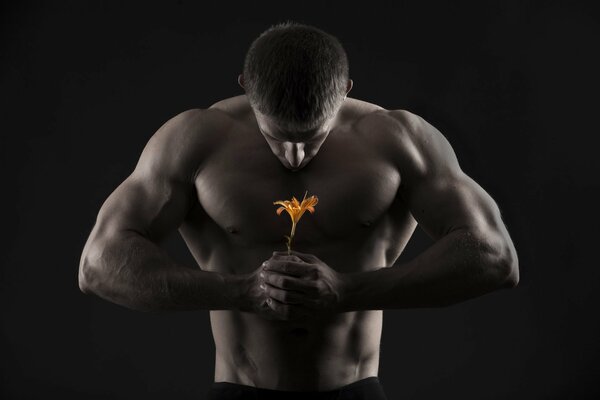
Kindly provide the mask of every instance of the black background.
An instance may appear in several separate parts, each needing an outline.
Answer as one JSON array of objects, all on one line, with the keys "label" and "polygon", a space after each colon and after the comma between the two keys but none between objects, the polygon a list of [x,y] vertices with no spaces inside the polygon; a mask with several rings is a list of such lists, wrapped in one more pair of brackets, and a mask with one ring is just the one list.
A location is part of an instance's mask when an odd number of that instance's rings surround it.
[{"label": "black background", "polygon": [[[132,170],[147,140],[166,120],[187,109],[207,107],[218,100],[243,93],[236,81],[245,52],[253,39],[270,25],[288,19],[315,25],[337,36],[348,51],[354,88],[349,95],[390,109],[403,108],[421,115],[444,133],[453,146],[464,171],[482,185],[498,203],[520,257],[521,282],[517,288],[494,292],[450,307],[385,311],[379,376],[390,399],[575,399],[598,398],[600,331],[597,307],[600,270],[595,253],[598,236],[598,156],[596,118],[598,111],[600,22],[591,4],[562,1],[444,2],[412,1],[348,3],[272,2],[89,2],[68,1],[39,3],[23,2],[3,3],[0,10],[0,198],[2,211],[0,385],[2,398],[202,399],[214,375],[214,348],[207,311],[152,314],[135,312],[80,292],[77,285],[78,260],[102,202]],[[164,244],[175,260],[195,264],[176,231]],[[431,244],[419,228],[399,262],[409,259]]]}]

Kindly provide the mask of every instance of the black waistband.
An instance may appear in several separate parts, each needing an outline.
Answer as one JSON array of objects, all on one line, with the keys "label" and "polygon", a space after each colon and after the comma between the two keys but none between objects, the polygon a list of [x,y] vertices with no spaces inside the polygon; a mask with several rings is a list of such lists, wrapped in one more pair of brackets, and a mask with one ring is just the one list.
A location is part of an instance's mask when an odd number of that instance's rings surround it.
[{"label": "black waistband", "polygon": [[339,388],[326,391],[291,391],[277,390],[246,385],[229,382],[213,382],[212,385],[214,388],[229,387],[234,387],[251,391],[263,393],[297,394],[301,394],[306,395],[318,393],[329,393],[341,391],[347,391],[366,384],[372,384],[374,383],[379,384],[379,380],[377,376],[370,376],[340,387]]}]

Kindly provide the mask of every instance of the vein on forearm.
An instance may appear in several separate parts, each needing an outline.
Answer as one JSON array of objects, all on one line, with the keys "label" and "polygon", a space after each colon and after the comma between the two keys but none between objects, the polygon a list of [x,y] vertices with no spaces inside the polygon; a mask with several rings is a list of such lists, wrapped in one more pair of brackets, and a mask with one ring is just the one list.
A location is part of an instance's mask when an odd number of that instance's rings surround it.
[{"label": "vein on forearm", "polygon": [[165,250],[141,235],[134,234],[115,241],[105,247],[100,258],[100,268],[95,268],[105,272],[94,276],[94,292],[103,298],[126,307],[143,311],[155,311],[213,309],[228,309],[233,306],[224,278],[218,273],[189,268],[175,262]]},{"label": "vein on forearm", "polygon": [[481,236],[466,229],[458,229],[447,234],[418,256],[408,262],[390,267],[364,272],[351,273],[348,297],[344,309],[348,311],[375,309],[393,309],[427,307],[440,307],[454,304],[487,293],[500,287],[505,271],[500,252]]}]

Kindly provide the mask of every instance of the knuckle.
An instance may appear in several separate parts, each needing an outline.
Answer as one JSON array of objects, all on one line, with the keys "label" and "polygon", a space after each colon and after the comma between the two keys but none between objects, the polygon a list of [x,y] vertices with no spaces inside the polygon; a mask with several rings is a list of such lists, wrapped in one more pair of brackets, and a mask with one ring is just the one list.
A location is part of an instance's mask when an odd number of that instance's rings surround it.
[{"label": "knuckle", "polygon": [[282,287],[283,287],[284,281],[284,277],[280,275],[279,275],[274,278],[274,282],[277,286]]},{"label": "knuckle", "polygon": [[280,280],[279,284],[281,288],[285,289],[289,289],[289,281],[288,279],[284,277],[280,277]]},{"label": "knuckle", "polygon": [[264,277],[265,282],[272,284],[275,284],[276,276],[275,274],[269,273],[267,274],[265,274],[265,279]]}]

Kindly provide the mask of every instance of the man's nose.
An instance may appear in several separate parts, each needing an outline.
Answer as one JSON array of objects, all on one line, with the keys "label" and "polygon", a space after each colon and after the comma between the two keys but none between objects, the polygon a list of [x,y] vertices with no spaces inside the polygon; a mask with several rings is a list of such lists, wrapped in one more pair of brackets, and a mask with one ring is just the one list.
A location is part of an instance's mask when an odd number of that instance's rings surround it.
[{"label": "man's nose", "polygon": [[305,156],[304,147],[304,143],[284,142],[285,153],[285,157],[292,167],[298,167],[303,160]]}]

